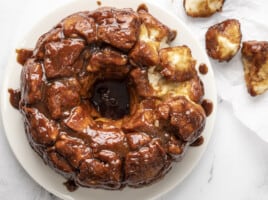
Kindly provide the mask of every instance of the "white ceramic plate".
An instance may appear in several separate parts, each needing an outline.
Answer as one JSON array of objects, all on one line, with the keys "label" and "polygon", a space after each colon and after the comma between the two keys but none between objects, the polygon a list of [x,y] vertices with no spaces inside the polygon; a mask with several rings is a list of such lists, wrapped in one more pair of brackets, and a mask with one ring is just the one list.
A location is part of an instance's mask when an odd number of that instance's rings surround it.
[{"label": "white ceramic plate", "polygon": [[[151,13],[168,26],[178,31],[178,35],[173,44],[186,44],[191,48],[193,57],[197,59],[198,63],[206,63],[209,70],[207,75],[201,75],[205,88],[205,97],[213,101],[214,107],[213,113],[207,120],[206,126],[203,135],[205,139],[204,144],[198,147],[190,147],[182,162],[177,163],[167,175],[163,179],[152,185],[138,189],[126,188],[121,191],[111,191],[81,188],[74,192],[69,192],[62,183],[65,181],[61,176],[57,174],[47,166],[43,162],[31,148],[25,136],[23,122],[20,113],[10,105],[9,100],[8,88],[19,88],[20,74],[21,67],[16,63],[16,57],[15,53],[12,55],[4,77],[1,103],[3,124],[7,138],[14,153],[19,162],[34,180],[47,190],[52,193],[63,199],[77,199],[81,200],[106,199],[114,200],[123,199],[133,200],[140,199],[154,199],[168,192],[180,183],[193,169],[201,157],[206,148],[211,135],[215,117],[217,104],[216,99],[216,92],[213,72],[207,56],[202,48],[182,21],[175,16],[157,6],[150,3],[146,3]],[[38,37],[49,30],[58,22],[63,18],[76,11],[91,10],[98,8],[96,1],[88,0],[77,0],[56,10],[48,15],[29,31],[23,39],[21,43],[16,46],[18,48],[29,48],[34,47]],[[120,8],[129,7],[135,9],[144,1],[137,0],[133,1],[119,0],[102,0],[102,6],[112,6]]]}]

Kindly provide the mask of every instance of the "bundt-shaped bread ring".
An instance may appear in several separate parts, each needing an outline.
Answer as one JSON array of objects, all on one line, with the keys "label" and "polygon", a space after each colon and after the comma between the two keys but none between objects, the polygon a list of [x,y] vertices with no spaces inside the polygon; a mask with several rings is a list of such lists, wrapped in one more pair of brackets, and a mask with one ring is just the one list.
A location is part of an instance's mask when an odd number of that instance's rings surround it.
[{"label": "bundt-shaped bread ring", "polygon": [[206,115],[200,103],[204,93],[203,85],[195,68],[196,62],[187,46],[170,47],[168,43],[175,38],[176,33],[160,22],[145,9],[141,8],[136,12],[131,9],[120,9],[104,7],[94,11],[78,12],[65,18],[51,30],[40,37],[32,53],[27,54],[21,73],[21,81],[19,109],[24,117],[25,128],[30,145],[43,159],[48,165],[67,179],[72,181],[77,185],[94,188],[119,189],[125,186],[138,187],[149,184],[162,177],[168,172],[173,161],[181,160],[188,146],[199,137],[205,125]]}]

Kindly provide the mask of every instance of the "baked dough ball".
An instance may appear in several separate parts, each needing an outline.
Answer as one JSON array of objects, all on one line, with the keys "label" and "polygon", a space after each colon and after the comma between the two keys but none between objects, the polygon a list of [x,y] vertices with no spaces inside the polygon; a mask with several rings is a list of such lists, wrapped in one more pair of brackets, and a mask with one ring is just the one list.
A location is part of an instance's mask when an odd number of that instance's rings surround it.
[{"label": "baked dough ball", "polygon": [[97,72],[101,70],[103,74],[107,74],[111,75],[112,74],[117,77],[123,77],[129,72],[129,68],[126,67],[128,62],[128,58],[127,55],[109,47],[107,47],[94,51],[91,55],[91,57],[89,62],[87,66],[87,71],[92,72]]},{"label": "baked dough ball", "polygon": [[190,79],[194,77],[196,73],[195,67],[196,61],[193,59],[190,48],[186,46],[178,46],[174,47],[162,48],[159,52],[160,62],[160,66],[164,67],[163,68],[161,72],[161,74],[167,78],[169,80],[178,81],[182,82]]},{"label": "baked dough ball", "polygon": [[225,0],[184,0],[184,8],[186,12],[187,15],[194,17],[208,17],[221,10]]},{"label": "baked dough ball", "polygon": [[158,53],[159,49],[164,47],[165,46],[176,37],[176,32],[171,30],[165,25],[163,24],[149,13],[148,12],[147,10],[141,9],[139,11],[138,9],[138,14],[141,20],[140,32],[139,36],[138,41],[134,47],[131,51],[129,55],[131,60],[131,63],[138,66],[150,66],[157,65],[159,62],[159,58]]},{"label": "baked dough ball", "polygon": [[172,97],[181,96],[185,96],[192,101],[199,103],[204,95],[204,90],[202,82],[195,72],[195,75],[191,79],[182,82],[174,81],[169,80],[163,76],[156,66],[154,66],[147,69],[141,69],[139,68],[132,70],[130,74],[133,80],[138,95],[145,97],[154,97],[158,98],[165,99]]},{"label": "baked dough ball", "polygon": [[98,40],[103,41],[106,43],[111,45],[124,51],[128,51],[135,45],[139,31],[140,21],[138,16],[136,12],[129,8],[119,9],[108,7],[102,7],[91,13],[89,17],[94,19],[96,24],[98,24],[97,32]]},{"label": "baked dough ball", "polygon": [[166,101],[165,102],[162,106],[169,109],[165,110],[165,118],[167,115],[170,120],[170,125],[174,127],[178,130],[176,135],[184,141],[188,141],[191,142],[195,140],[195,138],[199,136],[202,131],[204,127],[205,119],[205,114],[204,110],[200,105],[188,100],[186,97],[182,96],[177,96],[179,97],[172,98]]},{"label": "baked dough ball", "polygon": [[23,96],[22,100],[26,103],[31,104],[35,103],[41,100],[42,98],[42,92],[44,84],[44,82],[42,78],[43,76],[42,64],[34,59],[28,59],[25,63],[25,67],[22,68],[21,79],[22,84],[21,91],[23,93],[27,93],[27,95]]},{"label": "baked dough ball", "polygon": [[86,16],[90,13],[88,12],[82,12],[84,13],[79,12],[81,13],[76,13],[64,19],[60,24],[63,28],[63,32],[66,37],[71,37],[76,38],[80,36],[86,39],[88,44],[90,44],[95,42],[98,40],[97,37],[97,27],[93,18],[90,18]]},{"label": "baked dough ball", "polygon": [[214,25],[209,28],[207,32],[205,37],[206,39],[206,47],[208,55],[212,58],[220,61],[220,62],[224,61],[228,61],[232,59],[236,54],[240,48],[240,44],[241,42],[242,36],[240,28],[240,24],[238,20],[234,19],[230,19]]},{"label": "baked dough ball", "polygon": [[199,78],[196,71],[195,67],[196,61],[192,56],[191,51],[188,46],[179,46],[163,48],[159,50],[159,54],[160,60],[159,65],[147,67],[147,69],[137,68],[132,70],[130,74],[132,78],[136,88],[138,95],[145,97],[155,97],[163,99],[176,96],[186,96],[193,101],[198,103],[204,95],[204,91],[202,82]]},{"label": "baked dough ball", "polygon": [[242,59],[244,67],[244,71],[245,79],[248,91],[251,96],[254,96],[262,94],[267,90],[268,90],[268,42],[266,41],[245,41],[247,42],[243,42],[242,51]]}]

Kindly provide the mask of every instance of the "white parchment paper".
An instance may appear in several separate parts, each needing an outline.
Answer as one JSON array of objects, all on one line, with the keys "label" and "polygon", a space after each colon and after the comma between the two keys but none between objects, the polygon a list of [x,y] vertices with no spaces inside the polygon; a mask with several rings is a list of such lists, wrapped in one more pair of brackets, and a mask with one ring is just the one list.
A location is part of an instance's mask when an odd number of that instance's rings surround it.
[{"label": "white parchment paper", "polygon": [[[211,63],[215,73],[215,77],[217,85],[218,93],[219,97],[227,101],[232,105],[235,116],[246,126],[268,143],[268,92],[257,97],[251,97],[248,93],[245,85],[243,68],[240,51],[231,61],[222,63],[211,59]],[[208,18],[192,18],[187,16],[184,11],[182,2],[184,0],[174,0],[170,9],[174,9],[176,14],[188,25],[205,48],[205,33],[209,27],[224,20],[233,18],[239,20],[241,24],[241,29],[243,37],[241,41],[254,40],[264,40],[268,41],[268,21],[267,17],[268,7],[268,0],[226,0],[222,12],[217,13]]]}]

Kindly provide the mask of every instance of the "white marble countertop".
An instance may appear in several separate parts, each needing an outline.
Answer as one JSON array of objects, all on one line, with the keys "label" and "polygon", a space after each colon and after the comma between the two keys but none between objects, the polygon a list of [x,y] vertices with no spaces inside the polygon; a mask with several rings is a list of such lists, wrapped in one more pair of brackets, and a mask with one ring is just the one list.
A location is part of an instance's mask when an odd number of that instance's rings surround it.
[{"label": "white marble countertop", "polygon": [[[182,183],[169,193],[161,197],[159,200],[173,200],[177,199],[196,200],[232,199],[237,200],[264,200],[268,199],[268,144],[264,142],[237,120],[234,115],[231,105],[218,97],[218,111],[215,125],[212,136],[207,149],[200,162],[193,171]],[[10,53],[16,43],[16,38],[25,33],[39,18],[48,13],[51,9],[70,1],[71,0],[48,0],[44,1],[38,0],[1,0],[0,5],[0,79],[3,80],[5,69],[8,59]],[[16,160],[10,149],[1,124],[0,125],[0,200],[32,200],[52,200],[57,198],[36,184],[22,168]],[[155,2],[160,4],[176,14],[179,12],[182,0],[155,0]],[[268,2],[264,0],[255,0],[256,2],[263,3],[259,8],[268,11]],[[234,1],[244,2],[241,0],[226,0],[226,4],[230,4]],[[2,88],[2,83],[0,80],[0,87]],[[268,19],[268,13],[265,18]],[[215,67],[215,61],[212,66]]]}]

